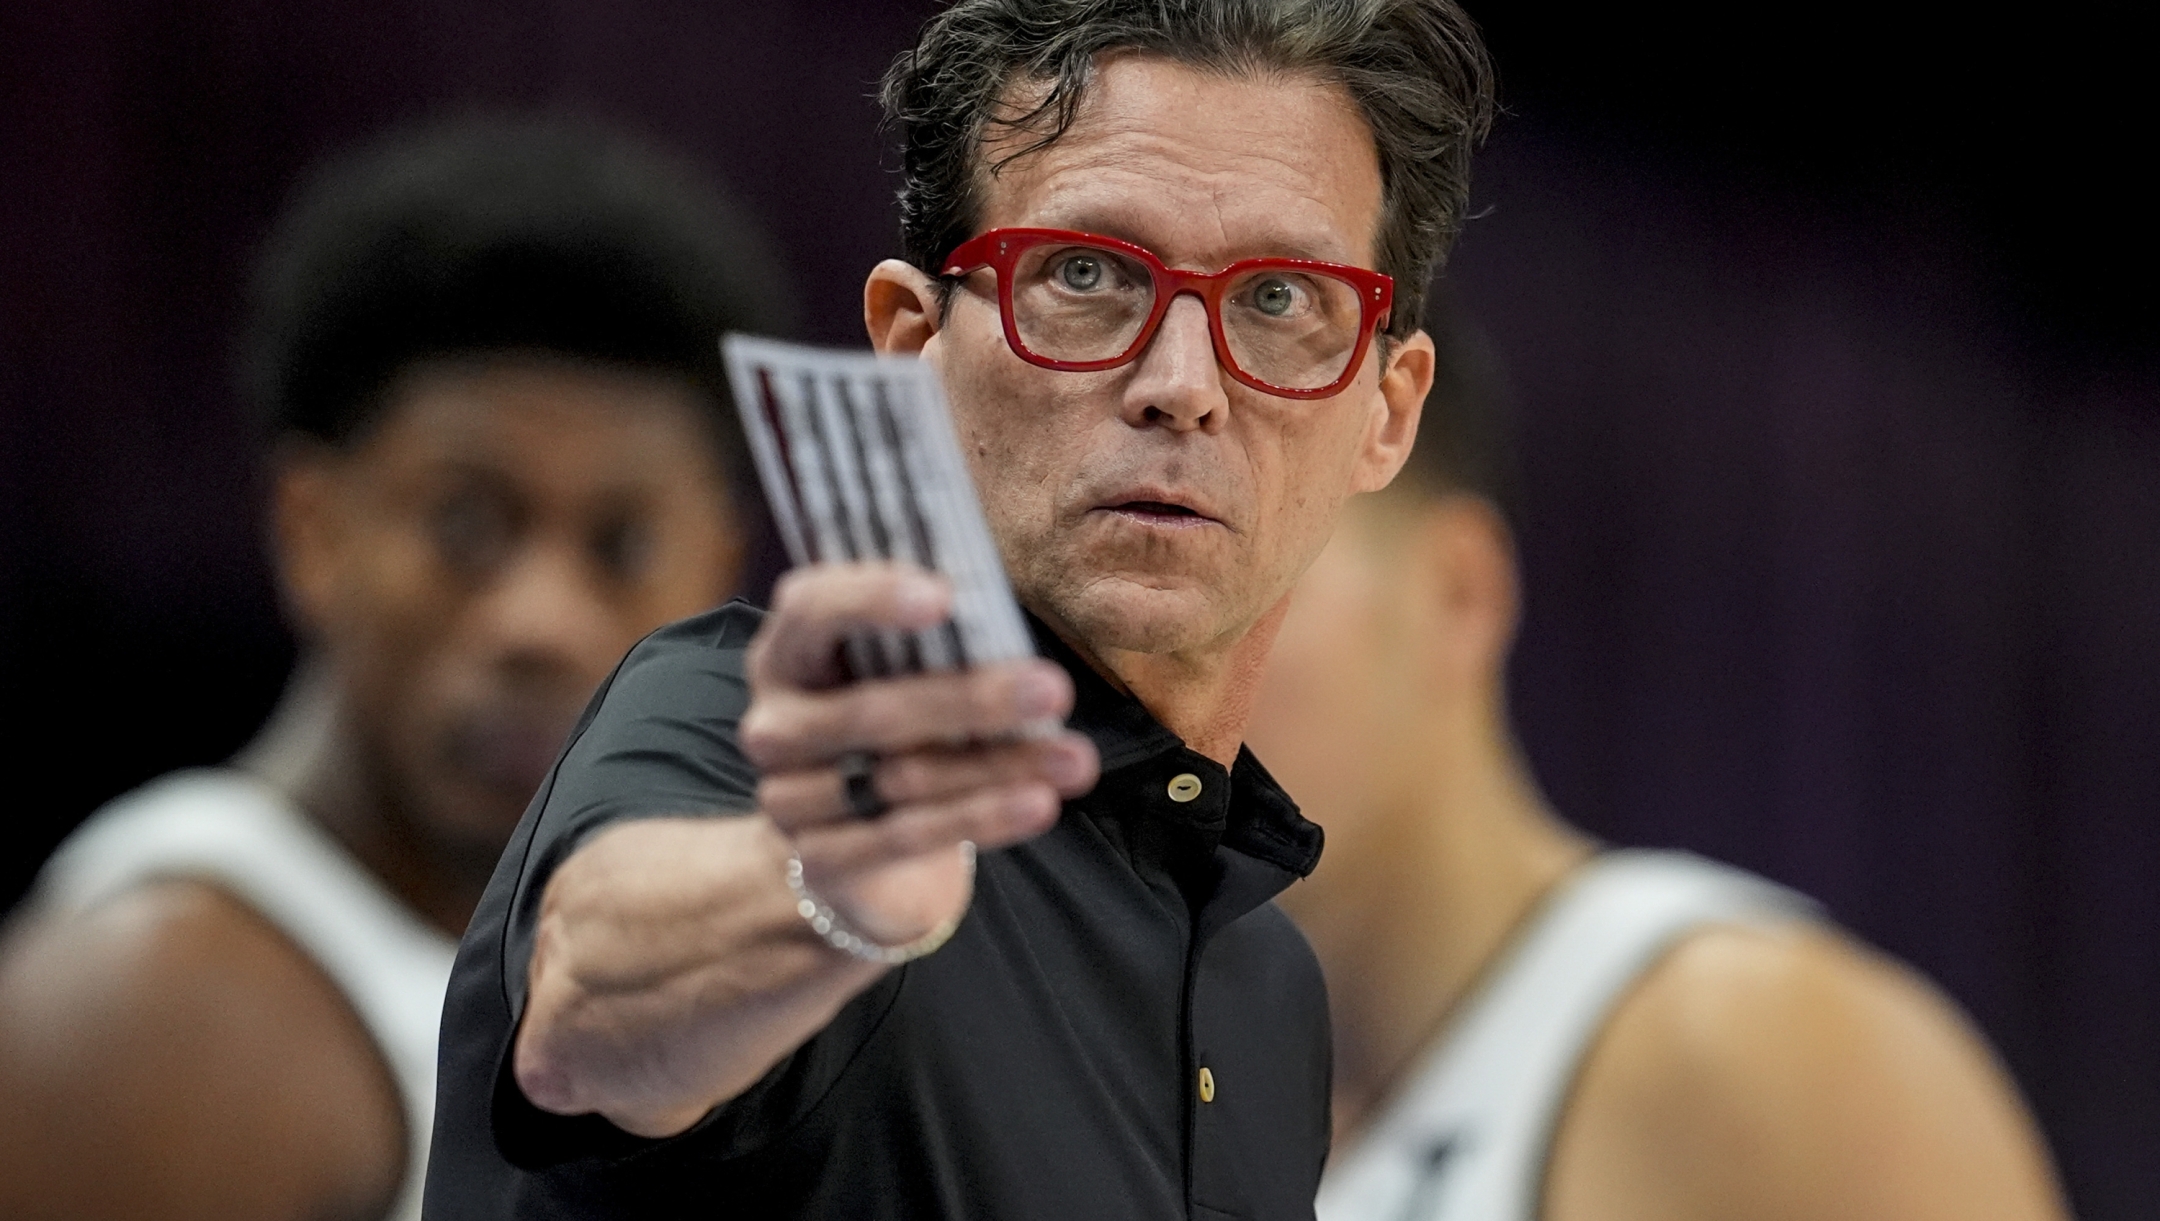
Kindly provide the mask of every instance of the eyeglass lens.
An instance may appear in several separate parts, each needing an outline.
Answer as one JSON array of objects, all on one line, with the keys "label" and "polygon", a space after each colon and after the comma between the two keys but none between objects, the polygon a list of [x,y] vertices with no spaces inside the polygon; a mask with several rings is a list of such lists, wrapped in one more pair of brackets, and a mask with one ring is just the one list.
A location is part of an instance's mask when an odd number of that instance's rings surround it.
[{"label": "eyeglass lens", "polygon": [[[1049,360],[1080,362],[1113,359],[1129,350],[1154,308],[1156,287],[1148,267],[1123,252],[1083,245],[1048,243],[1024,251],[1014,266],[1011,296],[1014,323],[1023,344],[1035,355]],[[1259,268],[1239,276],[1223,295],[1220,320],[1232,363],[1248,376],[1287,389],[1316,389],[1330,385],[1342,375],[1357,346],[1363,313],[1358,290],[1345,280],[1301,269]]]}]

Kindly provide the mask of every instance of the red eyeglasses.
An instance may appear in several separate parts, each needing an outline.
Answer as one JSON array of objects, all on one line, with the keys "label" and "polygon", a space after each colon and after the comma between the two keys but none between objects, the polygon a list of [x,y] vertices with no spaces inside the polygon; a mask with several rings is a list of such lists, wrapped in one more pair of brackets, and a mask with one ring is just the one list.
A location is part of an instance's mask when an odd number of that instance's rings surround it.
[{"label": "red eyeglasses", "polygon": [[1031,364],[1060,371],[1084,372],[1119,367],[1144,351],[1176,296],[1190,292],[1204,304],[1217,357],[1237,381],[1268,394],[1301,399],[1331,397],[1347,385],[1392,306],[1393,280],[1380,272],[1341,264],[1290,258],[1246,258],[1212,274],[1172,269],[1147,249],[1115,238],[1057,229],[1007,228],[987,231],[951,251],[942,274],[960,278],[988,266],[995,271],[1004,332],[1012,349]]}]

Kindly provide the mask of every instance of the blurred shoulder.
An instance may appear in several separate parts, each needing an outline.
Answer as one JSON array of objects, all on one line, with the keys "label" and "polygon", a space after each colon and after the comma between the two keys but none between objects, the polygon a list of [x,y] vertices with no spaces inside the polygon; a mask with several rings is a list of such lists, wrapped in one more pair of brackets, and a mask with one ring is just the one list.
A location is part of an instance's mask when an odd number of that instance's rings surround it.
[{"label": "blurred shoulder", "polygon": [[1989,1048],[1957,1008],[1918,974],[1831,928],[1795,923],[1776,927],[1715,927],[1677,944],[1616,1007],[1582,1066],[1549,1162],[1547,1218],[1558,1221],[1611,1217],[1710,1217],[2053,1218],[2061,1215],[2051,1171],[2030,1119]]},{"label": "blurred shoulder", "polygon": [[359,1216],[386,1206],[404,1171],[404,1123],[395,1085],[360,1019],[312,960],[242,902],[207,884],[174,880],[135,887],[88,909],[64,915],[30,913],[13,924],[0,947],[0,1169],[0,1213],[7,1215],[234,1217],[289,1215]]}]

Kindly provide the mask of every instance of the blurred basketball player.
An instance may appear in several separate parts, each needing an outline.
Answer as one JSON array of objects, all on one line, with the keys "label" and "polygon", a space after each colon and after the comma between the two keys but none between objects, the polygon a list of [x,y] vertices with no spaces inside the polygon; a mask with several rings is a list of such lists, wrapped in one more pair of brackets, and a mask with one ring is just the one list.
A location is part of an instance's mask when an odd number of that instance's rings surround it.
[{"label": "blurred basketball player", "polygon": [[1504,666],[1517,619],[1517,569],[1501,504],[1504,481],[1489,358],[1441,308],[1429,328],[1442,346],[1441,379],[1428,401],[1414,455],[1391,489],[1356,503],[1295,594],[1257,704],[1249,741],[1329,837],[1321,867],[1283,898],[1323,961],[1334,1026],[1336,1143],[1319,1202],[1320,1221],[1578,1221],[1805,1218],[1844,1221],[2035,1221],[2064,1215],[2047,1156],[2009,1081],[1971,1026],[1928,983],[1829,927],[1805,899],[1744,873],[1680,852],[1604,851],[1547,809],[1513,742],[1504,707]]},{"label": "blurred basketball player", "polygon": [[[724,205],[668,163],[585,127],[469,121],[382,146],[320,178],[274,238],[260,279],[259,372],[274,424],[270,506],[277,573],[304,658],[288,693],[258,737],[228,766],[170,775],[105,807],[58,850],[0,956],[0,1217],[26,1218],[301,1219],[416,1217],[434,1094],[436,1030],[455,945],[504,843],[589,695],[631,644],[656,626],[714,605],[734,589],[742,555],[736,452],[714,345],[725,329],[766,329],[775,287],[758,246]],[[107,748],[158,727],[133,723],[117,690]]]}]

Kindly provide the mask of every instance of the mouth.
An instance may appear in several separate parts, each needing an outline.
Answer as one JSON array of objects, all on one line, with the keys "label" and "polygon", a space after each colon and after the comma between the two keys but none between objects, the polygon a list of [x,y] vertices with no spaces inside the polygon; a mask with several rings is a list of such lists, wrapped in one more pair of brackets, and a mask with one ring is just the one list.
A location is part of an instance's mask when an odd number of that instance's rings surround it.
[{"label": "mouth", "polygon": [[1153,528],[1180,529],[1223,525],[1220,521],[1194,506],[1168,498],[1158,491],[1129,498],[1119,498],[1098,506],[1096,511],[1107,513],[1134,523]]}]

